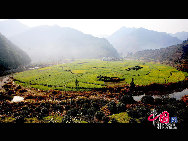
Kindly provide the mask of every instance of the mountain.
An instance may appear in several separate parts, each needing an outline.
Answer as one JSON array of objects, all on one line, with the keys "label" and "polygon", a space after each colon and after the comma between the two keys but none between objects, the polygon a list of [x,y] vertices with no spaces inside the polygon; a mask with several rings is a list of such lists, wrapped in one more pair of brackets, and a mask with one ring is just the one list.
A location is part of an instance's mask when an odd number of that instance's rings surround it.
[{"label": "mountain", "polygon": [[170,34],[171,36],[179,38],[181,40],[187,40],[188,38],[188,32],[183,32],[185,31],[181,32],[178,32],[174,34]]},{"label": "mountain", "polygon": [[3,72],[8,70],[15,69],[21,66],[23,66],[29,64],[31,60],[30,59],[28,55],[22,50],[15,45],[11,42],[4,36],[1,33],[0,36],[0,74],[1,76]]},{"label": "mountain", "polygon": [[10,40],[19,46],[28,53],[30,57],[31,57],[33,62],[37,62],[52,61],[57,60],[61,58],[92,58],[113,57],[119,57],[119,55],[115,48],[104,38],[100,38],[87,34],[85,34],[75,29],[67,27],[60,27],[56,25],[52,26],[41,26],[30,28],[30,29],[26,31],[11,37]]},{"label": "mountain", "polygon": [[109,41],[118,51],[122,55],[126,56],[128,52],[133,52],[140,51],[146,49],[156,49],[172,45],[177,44],[182,42],[181,40],[176,37],[173,37],[168,34],[164,32],[159,32],[142,28],[132,28],[122,27],[117,31],[107,38]]},{"label": "mountain", "polygon": [[147,61],[153,61],[162,63],[175,67],[180,70],[187,71],[188,73],[188,40],[186,40],[179,44],[170,46],[165,48],[155,49],[151,50],[153,49],[147,50],[139,51],[133,54],[130,54],[126,57],[133,59],[139,59]]},{"label": "mountain", "polygon": [[0,32],[5,36],[9,38],[10,37],[17,34],[27,30],[28,28],[29,30],[29,27],[23,24],[16,20],[12,19],[8,20],[2,21],[0,23]]}]

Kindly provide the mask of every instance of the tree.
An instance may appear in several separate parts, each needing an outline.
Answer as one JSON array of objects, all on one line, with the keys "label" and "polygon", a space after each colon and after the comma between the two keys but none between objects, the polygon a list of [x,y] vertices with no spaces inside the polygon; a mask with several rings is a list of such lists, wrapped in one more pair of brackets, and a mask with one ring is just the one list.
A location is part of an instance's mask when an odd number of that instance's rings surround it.
[{"label": "tree", "polygon": [[135,88],[134,79],[133,77],[132,80],[130,84],[130,89],[133,90]]},{"label": "tree", "polygon": [[79,82],[76,78],[75,83],[77,89],[79,85]]}]

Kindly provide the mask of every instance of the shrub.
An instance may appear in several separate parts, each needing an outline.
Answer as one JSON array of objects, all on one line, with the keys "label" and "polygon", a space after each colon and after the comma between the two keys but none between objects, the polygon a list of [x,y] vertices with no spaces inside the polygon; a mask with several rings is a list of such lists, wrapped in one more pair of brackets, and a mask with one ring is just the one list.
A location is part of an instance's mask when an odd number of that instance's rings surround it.
[{"label": "shrub", "polygon": [[62,120],[62,123],[74,123],[71,117],[72,116],[66,115],[65,115]]},{"label": "shrub", "polygon": [[129,123],[133,124],[137,123],[137,122],[135,118],[131,118],[129,121]]},{"label": "shrub", "polygon": [[112,123],[118,123],[118,121],[114,118],[113,118],[109,121]]},{"label": "shrub", "polygon": [[165,104],[172,104],[177,101],[176,100],[175,98],[174,98],[163,98],[162,100],[164,105]]},{"label": "shrub", "polygon": [[163,104],[163,103],[162,99],[158,98],[154,99],[154,101],[155,105],[159,105]]},{"label": "shrub", "polygon": [[87,109],[85,108],[80,108],[79,110],[79,114],[84,115],[88,114],[87,113]]},{"label": "shrub", "polygon": [[148,95],[145,95],[147,96],[143,96],[141,99],[141,102],[145,104],[154,104],[154,98],[152,96]]},{"label": "shrub", "polygon": [[90,108],[90,104],[88,103],[84,103],[82,106],[82,107],[87,109]]},{"label": "shrub", "polygon": [[47,116],[49,113],[49,109],[48,109],[45,107],[44,106],[41,110],[41,114],[44,116]]},{"label": "shrub", "polygon": [[0,92],[0,100],[12,100],[13,98],[13,96],[6,94]]},{"label": "shrub", "polygon": [[55,104],[53,107],[55,111],[59,111],[62,112],[63,110],[63,106],[62,106],[59,104]]},{"label": "shrub", "polygon": [[120,112],[122,113],[114,114],[111,116],[110,115],[112,121],[112,118],[115,118],[116,119],[118,123],[129,123],[130,118],[131,118],[128,114],[127,112]]},{"label": "shrub", "polygon": [[108,103],[108,108],[111,114],[113,114],[117,112],[117,110],[116,103],[113,101]]},{"label": "shrub", "polygon": [[110,117],[104,116],[103,115],[102,120],[104,123],[108,123],[110,119],[108,118]]},{"label": "shrub", "polygon": [[87,110],[87,114],[92,117],[93,117],[96,111],[97,110],[93,107],[92,107]]},{"label": "shrub", "polygon": [[186,103],[182,102],[184,101],[178,100],[172,104],[174,105],[179,109],[187,108],[186,107]]},{"label": "shrub", "polygon": [[126,110],[126,105],[124,103],[120,102],[117,104],[117,111],[118,113],[123,112],[127,111]]},{"label": "shrub", "polygon": [[25,120],[23,116],[18,116],[15,118],[15,122],[18,124],[22,124],[26,121]]},{"label": "shrub", "polygon": [[141,116],[141,112],[140,111],[136,109],[131,108],[127,110],[128,115],[133,118],[140,118]]},{"label": "shrub", "polygon": [[65,110],[69,110],[70,108],[70,106],[69,105],[65,105]]},{"label": "shrub", "polygon": [[95,103],[97,102],[92,102],[91,105],[93,107],[97,110],[101,109],[100,108],[99,104]]},{"label": "shrub", "polygon": [[68,116],[73,116],[73,117],[77,116],[78,112],[79,111],[75,108],[73,108],[67,111],[67,113]]},{"label": "shrub", "polygon": [[95,114],[95,118],[99,120],[100,120],[104,119],[105,115],[102,111],[97,111]]},{"label": "shrub", "polygon": [[131,104],[135,103],[135,101],[131,95],[124,95],[120,98],[120,102],[124,103],[125,104]]}]

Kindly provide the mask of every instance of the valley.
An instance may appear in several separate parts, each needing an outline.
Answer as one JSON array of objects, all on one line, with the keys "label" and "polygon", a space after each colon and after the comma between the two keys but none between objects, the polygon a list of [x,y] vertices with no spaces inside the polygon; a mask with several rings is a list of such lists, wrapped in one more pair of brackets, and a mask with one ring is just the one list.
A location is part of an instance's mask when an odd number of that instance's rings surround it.
[{"label": "valley", "polygon": [[20,125],[26,123],[60,123],[64,126],[67,123],[122,123],[152,125],[148,118],[154,109],[159,113],[164,111],[168,111],[171,117],[178,119],[177,124],[186,125],[188,122],[188,47],[187,32],[178,32],[173,34],[139,26],[135,27],[127,27],[123,26],[112,29],[113,25],[107,30],[112,31],[107,35],[102,33],[103,29],[91,28],[98,35],[105,35],[105,38],[95,36],[89,32],[81,31],[90,27],[84,22],[81,25],[85,28],[65,27],[60,19],[61,24],[47,25],[49,24],[31,27],[19,22],[20,20],[6,20],[0,22],[0,123],[15,123]]}]

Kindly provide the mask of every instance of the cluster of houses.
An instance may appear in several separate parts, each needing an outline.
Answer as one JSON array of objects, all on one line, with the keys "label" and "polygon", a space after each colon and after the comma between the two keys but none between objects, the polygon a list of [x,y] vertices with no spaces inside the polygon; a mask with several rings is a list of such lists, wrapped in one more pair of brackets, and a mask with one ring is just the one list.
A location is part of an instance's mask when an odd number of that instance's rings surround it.
[{"label": "cluster of houses", "polygon": [[102,61],[122,61],[123,59],[124,58],[112,57],[104,57],[103,56]]}]

